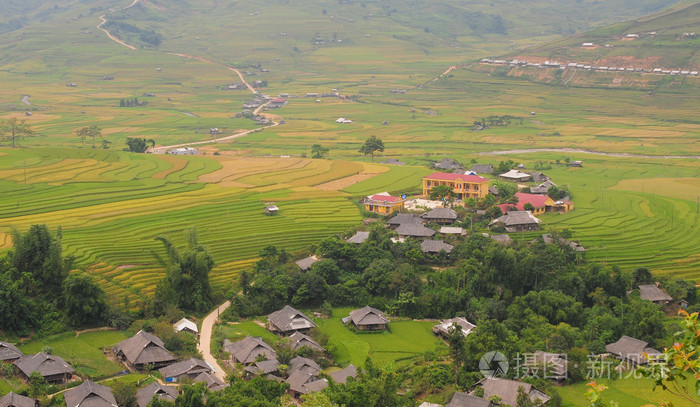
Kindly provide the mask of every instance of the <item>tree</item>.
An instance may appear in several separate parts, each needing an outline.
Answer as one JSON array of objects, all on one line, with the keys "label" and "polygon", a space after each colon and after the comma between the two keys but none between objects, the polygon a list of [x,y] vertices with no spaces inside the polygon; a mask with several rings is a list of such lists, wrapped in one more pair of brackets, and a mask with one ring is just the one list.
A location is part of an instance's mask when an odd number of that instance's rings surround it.
[{"label": "tree", "polygon": [[634,270],[633,275],[633,284],[636,288],[639,285],[650,284],[654,281],[651,272],[647,268],[643,267],[639,267]]},{"label": "tree", "polygon": [[17,270],[7,270],[3,272],[8,266],[0,259],[0,315],[4,315],[0,320],[0,329],[16,332],[24,332],[35,326],[37,321],[37,307],[35,302],[28,296],[26,286],[29,284],[23,276],[18,277],[12,272]]},{"label": "tree", "polygon": [[447,339],[455,370],[455,380],[457,381],[459,377],[459,371],[465,360],[465,336],[463,335],[461,327],[455,323],[448,331],[448,335]]},{"label": "tree", "polygon": [[329,151],[329,149],[319,144],[315,144],[311,146],[312,158],[319,159],[323,158]]},{"label": "tree", "polygon": [[98,323],[102,321],[108,308],[104,291],[95,283],[93,278],[89,274],[81,273],[77,273],[69,276],[64,283],[64,297],[65,311],[72,325],[79,326]]},{"label": "tree", "polygon": [[377,151],[383,152],[385,148],[383,141],[375,136],[371,136],[371,137],[367,139],[361,147],[359,151],[365,155],[371,155],[372,159],[372,163],[374,160],[374,156]]},{"label": "tree", "polygon": [[93,149],[95,146],[95,139],[102,136],[100,127],[93,125],[94,126],[84,127],[75,130],[76,136],[80,138],[83,144],[83,147],[85,147],[85,141],[88,137],[92,139]]},{"label": "tree", "polygon": [[432,200],[441,200],[445,199],[451,202],[456,196],[455,191],[454,193],[453,188],[447,185],[439,185],[432,188],[428,197]]},{"label": "tree", "polygon": [[136,392],[136,388],[134,384],[121,382],[122,381],[114,381],[111,386],[113,391],[114,396],[118,406],[123,407],[137,407]]},{"label": "tree", "polygon": [[156,292],[157,299],[167,304],[174,304],[184,310],[202,312],[208,310],[212,304],[212,292],[209,280],[209,274],[214,265],[214,261],[206,249],[197,241],[196,228],[186,231],[187,249],[182,255],[166,236],[160,236],[155,239],[162,243],[166,252],[165,258],[153,252],[158,263],[166,269],[166,276],[158,285]]},{"label": "tree", "polygon": [[524,204],[523,208],[528,211],[534,211],[535,209],[533,205],[529,202],[528,202]]},{"label": "tree", "polygon": [[14,117],[4,121],[2,125],[0,125],[0,134],[3,140],[11,141],[13,150],[16,145],[16,141],[24,137],[29,137],[34,135],[34,132],[26,122],[24,119],[20,121]]},{"label": "tree", "polygon": [[31,371],[29,378],[29,388],[27,393],[29,397],[38,398],[45,395],[47,391],[48,385],[45,380],[43,376],[37,371]]},{"label": "tree", "polygon": [[155,141],[151,139],[147,140],[144,138],[133,138],[129,137],[131,138],[127,138],[126,144],[127,144],[130,152],[142,153],[146,151],[149,143],[151,146],[155,146]]},{"label": "tree", "polygon": [[23,235],[16,230],[12,232],[13,248],[8,256],[11,265],[20,273],[29,273],[33,279],[33,288],[40,293],[52,298],[60,295],[63,282],[71,265],[63,262],[61,241],[53,236],[46,225],[32,225],[27,233]]}]

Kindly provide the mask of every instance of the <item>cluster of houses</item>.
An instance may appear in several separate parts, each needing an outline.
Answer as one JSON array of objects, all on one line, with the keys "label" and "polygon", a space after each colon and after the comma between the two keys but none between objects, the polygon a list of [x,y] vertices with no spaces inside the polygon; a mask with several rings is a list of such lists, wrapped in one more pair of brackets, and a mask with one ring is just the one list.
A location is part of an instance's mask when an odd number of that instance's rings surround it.
[{"label": "cluster of houses", "polygon": [[[514,60],[494,59],[483,58],[480,62],[484,64],[504,65],[512,67],[525,67],[544,68],[559,69],[563,70],[568,69],[581,69],[589,71],[622,72],[650,73],[664,75],[675,75],[698,76],[700,72],[693,70],[672,70],[661,68],[646,69],[641,67],[624,67],[598,66],[575,62],[564,63],[556,61],[546,61],[542,63],[530,62],[524,60],[512,59]],[[597,45],[591,42],[582,44],[582,48],[593,48]]]},{"label": "cluster of houses", "polygon": [[[268,379],[286,382],[289,386],[289,392],[292,397],[298,398],[302,395],[322,390],[328,385],[328,381],[320,376],[321,368],[313,359],[297,356],[291,360],[287,369],[282,369],[275,350],[260,337],[247,336],[243,339],[235,342],[224,339],[223,350],[229,354],[232,363],[242,365],[245,377],[252,377],[258,375],[265,375]],[[326,351],[320,344],[307,335],[308,331],[317,326],[307,315],[289,306],[286,306],[280,310],[274,312],[267,317],[267,330],[287,339],[286,345],[295,351],[305,347],[315,354],[322,354]],[[379,311],[369,307],[351,312],[352,322],[359,329],[384,329],[389,320]],[[350,365],[343,369],[328,374],[336,383],[346,383],[348,378],[357,376],[357,367]]]},{"label": "cluster of houses", "polygon": [[[541,221],[535,216],[548,212],[558,212],[565,213],[574,209],[574,203],[566,199],[555,201],[547,195],[548,191],[557,185],[542,173],[528,173],[514,169],[498,175],[498,178],[519,183],[534,180],[541,183],[531,187],[518,184],[519,188],[530,187],[530,193],[518,192],[514,195],[518,203],[498,205],[503,215],[489,223],[492,228],[501,227],[510,233],[539,229]],[[486,174],[493,174],[494,170],[492,165],[475,165],[470,171],[464,171],[459,168],[460,164],[453,160],[445,159],[435,166],[458,172],[437,172],[422,178],[422,193],[427,197],[436,186],[449,186],[456,198],[455,205],[464,206],[467,199],[484,199],[488,193],[498,196],[499,192],[496,187],[490,187],[488,178],[477,175],[477,171]],[[429,238],[437,232],[423,225],[426,221],[449,226],[457,221],[457,213],[451,209],[442,207],[444,203],[440,202],[426,201],[426,207],[433,203],[433,209],[419,217],[402,213],[388,221],[388,225],[399,234],[400,239],[407,237]],[[364,197],[362,203],[366,211],[387,215],[404,211],[407,207],[407,196],[393,196],[386,192],[382,192]],[[444,243],[425,241],[425,249],[429,252],[444,250],[449,253],[450,247]],[[456,234],[463,233],[462,229],[446,227],[439,231],[445,234]],[[581,161],[573,161],[570,166],[582,166]],[[361,244],[360,237],[353,237],[352,242]]]},{"label": "cluster of houses", "polygon": [[[131,370],[141,372],[150,369],[157,369],[166,382],[175,383],[189,377],[194,382],[205,382],[210,390],[214,391],[224,389],[227,385],[213,375],[214,369],[203,360],[192,358],[178,362],[176,357],[166,349],[162,340],[154,335],[144,331],[140,331],[133,336],[118,343],[112,350],[115,358],[123,363]],[[0,342],[0,363],[14,363],[19,376],[28,382],[31,373],[38,372],[47,383],[63,385],[76,380],[74,368],[59,356],[42,352],[32,355],[25,355],[11,343]],[[64,398],[67,407],[87,406],[92,407],[117,407],[111,388],[86,380],[81,384],[64,392]],[[154,383],[137,391],[136,397],[139,407],[145,407],[155,395],[173,402],[179,393],[177,387]],[[0,399],[0,406],[37,407],[39,401],[10,392]],[[176,332],[185,331],[197,334],[197,325],[191,321],[184,319],[173,325]]]}]

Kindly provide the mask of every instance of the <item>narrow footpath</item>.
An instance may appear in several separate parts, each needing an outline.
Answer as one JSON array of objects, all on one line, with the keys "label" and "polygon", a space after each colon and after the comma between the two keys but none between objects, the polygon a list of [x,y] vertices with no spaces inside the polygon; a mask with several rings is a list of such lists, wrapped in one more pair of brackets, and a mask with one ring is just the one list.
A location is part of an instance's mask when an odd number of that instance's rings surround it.
[{"label": "narrow footpath", "polygon": [[220,314],[230,306],[230,301],[226,301],[204,318],[201,328],[199,342],[196,348],[202,353],[204,361],[210,364],[215,370],[214,375],[223,381],[226,379],[226,374],[215,358],[211,353],[211,338],[214,324],[217,322]]}]

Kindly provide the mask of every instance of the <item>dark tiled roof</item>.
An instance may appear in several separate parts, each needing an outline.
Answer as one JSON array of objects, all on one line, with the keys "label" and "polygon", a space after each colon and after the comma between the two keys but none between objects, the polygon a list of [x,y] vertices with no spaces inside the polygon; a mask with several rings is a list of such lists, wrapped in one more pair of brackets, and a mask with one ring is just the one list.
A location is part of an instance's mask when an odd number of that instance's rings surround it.
[{"label": "dark tiled roof", "polygon": [[565,355],[546,352],[538,350],[536,350],[532,358],[524,363],[524,366],[535,368],[539,371],[538,376],[540,377],[562,379],[566,378],[568,369],[568,361]]},{"label": "dark tiled roof", "polygon": [[471,395],[461,392],[456,392],[453,396],[451,400],[445,407],[490,407],[491,405],[490,401],[486,399]]},{"label": "dark tiled roof", "polygon": [[289,373],[291,374],[298,371],[304,371],[314,375],[316,375],[321,371],[321,367],[317,363],[311,359],[306,358],[298,356],[290,361],[290,366]]},{"label": "dark tiled roof", "polygon": [[484,399],[489,399],[494,396],[497,396],[501,398],[501,403],[513,406],[517,406],[517,397],[518,389],[522,387],[526,394],[530,395],[531,400],[538,398],[544,403],[548,401],[550,397],[534,389],[531,384],[517,381],[497,378],[485,378],[480,383],[484,390]]},{"label": "dark tiled roof", "polygon": [[309,269],[314,263],[318,261],[318,259],[314,256],[310,256],[308,257],[295,262],[300,269],[304,271]]},{"label": "dark tiled roof", "polygon": [[449,208],[435,208],[428,212],[421,215],[421,218],[429,220],[439,220],[444,219],[457,220],[457,213],[453,210]]},{"label": "dark tiled roof", "polygon": [[357,369],[354,365],[350,365],[345,368],[339,371],[335,371],[329,375],[335,382],[340,383],[347,383],[347,379],[350,377],[357,377]]},{"label": "dark tiled roof", "polygon": [[146,407],[155,395],[162,399],[173,402],[178,395],[178,391],[176,387],[162,385],[157,382],[155,382],[150,385],[137,391],[136,396],[137,403],[139,407]]},{"label": "dark tiled roof", "polygon": [[180,362],[175,363],[163,368],[159,369],[160,374],[165,378],[176,377],[187,374],[188,375],[196,375],[202,372],[211,372],[212,368],[204,360],[193,358],[191,358]]},{"label": "dark tiled roof", "polygon": [[647,285],[639,285],[640,295],[641,299],[650,301],[654,302],[659,301],[672,301],[673,298],[654,284]]},{"label": "dark tiled roof", "polygon": [[252,365],[245,367],[245,371],[255,375],[261,373],[266,374],[274,372],[278,370],[280,363],[277,359],[268,360],[257,362]]},{"label": "dark tiled roof", "polygon": [[471,171],[478,173],[488,174],[492,174],[494,172],[494,168],[492,164],[483,165],[475,164],[471,169]]},{"label": "dark tiled roof", "polygon": [[532,224],[537,224],[541,223],[541,220],[537,218],[528,211],[510,211],[506,214],[492,221],[490,225],[497,223],[503,223],[506,227],[511,226],[525,225]]},{"label": "dark tiled roof", "polygon": [[441,240],[426,240],[420,243],[421,248],[424,253],[438,253],[443,249],[446,253],[450,253],[453,248],[453,245],[448,244]]},{"label": "dark tiled roof", "polygon": [[326,387],[328,383],[325,379],[317,379],[316,375],[305,372],[305,371],[300,370],[291,374],[287,380],[290,386],[290,390],[298,393],[305,394],[312,392],[319,391]]},{"label": "dark tiled roof", "polygon": [[276,354],[273,348],[268,345],[259,337],[248,336],[242,340],[235,342],[231,342],[225,338],[223,347],[224,351],[229,352],[237,363],[249,364],[255,362],[258,355],[263,354],[269,360],[276,359]]},{"label": "dark tiled roof", "polygon": [[16,346],[8,342],[0,341],[0,361],[9,361],[17,359],[24,355]]},{"label": "dark tiled roof", "polygon": [[119,342],[113,349],[115,354],[122,353],[131,364],[151,364],[173,362],[177,359],[165,349],[163,341],[159,338],[147,332],[141,330],[130,338]]},{"label": "dark tiled roof", "polygon": [[[214,391],[221,390],[229,386],[228,385],[216,377],[207,372],[203,372],[193,379],[193,383],[204,382],[209,390]],[[264,363],[263,361],[258,363]]]},{"label": "dark tiled roof", "polygon": [[398,214],[387,221],[387,224],[395,226],[396,225],[411,224],[417,224],[419,225],[423,223],[422,219],[414,215],[410,214]]},{"label": "dark tiled roof", "polygon": [[303,313],[287,305],[282,309],[272,313],[268,316],[268,322],[277,330],[284,333],[304,329],[314,328],[317,325],[312,321]]},{"label": "dark tiled roof", "polygon": [[45,377],[62,374],[71,374],[75,372],[73,368],[59,356],[49,355],[43,352],[37,353],[39,354],[23,356],[15,362],[16,366],[28,377],[30,376],[31,372],[36,371]]},{"label": "dark tiled roof", "polygon": [[351,311],[350,313],[350,317],[354,325],[358,326],[363,325],[372,325],[385,324],[389,323],[389,321],[382,312],[376,309],[369,306],[364,307],[364,308]]},{"label": "dark tiled roof", "polygon": [[0,407],[34,407],[37,405],[37,401],[35,399],[19,395],[13,392],[10,392],[0,398]]},{"label": "dark tiled roof", "polygon": [[424,237],[428,237],[432,236],[437,232],[420,224],[401,224],[395,231],[401,236]]},{"label": "dark tiled roof", "polygon": [[108,387],[87,380],[79,386],[69,390],[64,393],[65,402],[67,407],[117,407],[116,401],[111,389]]},{"label": "dark tiled roof", "polygon": [[647,354],[651,356],[659,355],[661,352],[648,346],[647,342],[624,335],[616,342],[606,345],[606,352],[613,354],[620,358],[625,359],[640,364],[645,364],[647,361],[643,354]]},{"label": "dark tiled roof", "polygon": [[290,343],[290,347],[295,350],[300,348],[306,346],[314,350],[325,351],[321,345],[315,341],[310,337],[299,332],[296,332],[290,336],[291,341]]}]

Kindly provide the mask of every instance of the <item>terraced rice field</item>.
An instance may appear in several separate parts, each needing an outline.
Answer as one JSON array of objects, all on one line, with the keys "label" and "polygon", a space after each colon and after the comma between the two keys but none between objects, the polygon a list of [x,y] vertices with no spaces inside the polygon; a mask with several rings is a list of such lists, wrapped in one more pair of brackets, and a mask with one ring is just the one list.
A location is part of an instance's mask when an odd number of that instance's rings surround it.
[{"label": "terraced rice field", "polygon": [[[95,150],[20,149],[0,155],[0,186],[5,193],[0,196],[0,246],[6,250],[10,245],[6,234],[14,227],[24,232],[31,224],[46,223],[53,231],[62,226],[65,255],[74,255],[79,267],[87,269],[101,281],[113,302],[132,301],[152,292],[163,272],[153,262],[152,251],[161,249],[154,238],[163,233],[183,247],[183,230],[196,227],[201,241],[210,251],[217,264],[211,277],[214,287],[224,289],[235,275],[253,263],[259,249],[271,243],[292,251],[304,248],[327,236],[339,233],[360,221],[358,208],[340,191],[316,189],[314,185],[340,179],[364,170],[364,164],[344,161],[297,159],[178,157]],[[278,216],[264,216],[262,209],[269,201],[281,206]]]}]

